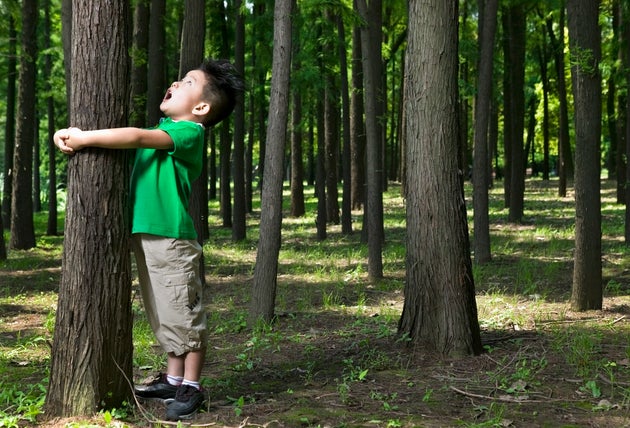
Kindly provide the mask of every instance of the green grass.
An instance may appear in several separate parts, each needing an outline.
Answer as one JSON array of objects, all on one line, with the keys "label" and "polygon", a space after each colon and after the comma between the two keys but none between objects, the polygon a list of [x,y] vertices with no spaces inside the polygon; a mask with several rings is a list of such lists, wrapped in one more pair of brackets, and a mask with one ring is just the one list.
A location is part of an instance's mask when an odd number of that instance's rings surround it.
[{"label": "green grass", "polygon": [[[472,360],[446,361],[406,346],[407,339],[396,334],[403,301],[405,258],[405,209],[399,186],[391,185],[383,200],[386,240],[383,250],[384,279],[376,282],[367,280],[367,248],[361,241],[361,213],[352,212],[354,234],[343,236],[339,225],[329,225],[327,241],[316,241],[313,189],[306,189],[309,214],[302,218],[284,217],[278,271],[275,323],[250,329],[247,324],[251,279],[255,268],[260,201],[256,200],[253,214],[248,216],[247,239],[233,243],[230,229],[221,227],[218,201],[210,201],[211,236],[204,246],[208,292],[207,311],[211,345],[203,381],[217,407],[208,414],[226,426],[240,426],[246,419],[261,427],[276,420],[288,426],[494,426],[503,426],[508,421],[543,426],[560,414],[580,415],[585,420],[601,416],[615,426],[630,412],[630,330],[625,323],[630,311],[630,262],[623,238],[624,208],[615,202],[614,183],[603,182],[602,225],[603,273],[607,305],[604,311],[576,314],[566,305],[571,291],[574,238],[572,198],[556,198],[556,181],[527,180],[524,223],[517,225],[509,224],[499,182],[490,192],[492,262],[473,266],[478,312],[486,353]],[[0,426],[31,425],[41,411],[46,389],[57,294],[61,271],[62,237],[44,236],[46,213],[36,213],[37,248],[27,251],[10,251],[8,260],[0,263]],[[134,367],[138,377],[162,369],[166,358],[157,347],[139,302],[134,300]],[[112,410],[84,422],[73,421],[66,426],[111,426],[117,418],[127,425],[142,426],[141,416],[132,410]],[[471,236],[473,240],[471,188],[466,188]],[[517,401],[525,396],[545,403],[534,405]],[[615,406],[606,410],[600,401],[604,398]],[[475,394],[477,398],[464,397],[461,392]],[[285,210],[290,195],[285,190]],[[63,212],[58,221],[63,231]]]}]

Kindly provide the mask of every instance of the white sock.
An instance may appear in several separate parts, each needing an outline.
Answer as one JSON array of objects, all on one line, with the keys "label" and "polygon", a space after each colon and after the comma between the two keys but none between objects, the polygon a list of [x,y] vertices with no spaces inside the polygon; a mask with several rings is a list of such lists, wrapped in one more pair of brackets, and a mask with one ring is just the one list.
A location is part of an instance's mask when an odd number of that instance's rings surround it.
[{"label": "white sock", "polygon": [[167,375],[167,382],[172,385],[177,386],[181,385],[184,377],[178,376]]},{"label": "white sock", "polygon": [[196,381],[192,381],[185,379],[183,379],[182,385],[188,385],[193,387],[197,389],[198,390],[200,390],[200,382]]}]

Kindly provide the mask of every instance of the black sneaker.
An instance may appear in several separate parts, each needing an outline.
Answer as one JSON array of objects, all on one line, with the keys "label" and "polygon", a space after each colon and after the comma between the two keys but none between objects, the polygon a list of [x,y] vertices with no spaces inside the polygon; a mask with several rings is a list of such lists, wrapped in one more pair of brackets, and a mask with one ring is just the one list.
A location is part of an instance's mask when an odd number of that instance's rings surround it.
[{"label": "black sneaker", "polygon": [[178,389],[174,400],[167,405],[166,419],[174,421],[185,419],[191,419],[201,407],[205,399],[205,395],[203,391],[189,385],[181,385]]},{"label": "black sneaker", "polygon": [[155,400],[165,402],[172,401],[175,397],[179,387],[168,383],[166,374],[161,374],[148,384],[146,385],[139,385],[134,388],[134,392],[137,397],[142,400],[149,400],[147,401]]}]

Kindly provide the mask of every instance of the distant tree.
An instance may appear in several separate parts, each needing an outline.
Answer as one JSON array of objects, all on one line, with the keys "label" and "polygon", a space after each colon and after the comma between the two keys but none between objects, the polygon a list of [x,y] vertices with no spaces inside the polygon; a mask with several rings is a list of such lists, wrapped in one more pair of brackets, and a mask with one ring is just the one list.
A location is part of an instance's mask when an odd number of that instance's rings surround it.
[{"label": "distant tree", "polygon": [[409,3],[409,22],[406,69],[416,71],[408,74],[405,89],[405,102],[407,150],[407,234],[406,279],[403,310],[398,331],[410,338],[413,343],[446,355],[458,356],[480,353],[482,349],[476,306],[462,178],[458,163],[458,37],[457,33],[458,13],[458,2],[438,0],[421,1],[416,0]]},{"label": "distant tree", "polygon": [[148,81],[149,83],[147,95],[147,123],[153,126],[157,124],[162,115],[159,107],[167,84],[165,70],[165,48],[166,44],[165,29],[166,0],[150,0],[149,44],[148,57]]},{"label": "distant tree", "polygon": [[[232,231],[232,239],[235,241],[243,241],[246,237],[246,220],[247,208],[246,204],[245,169],[245,106],[243,101],[244,95],[240,94],[239,99],[234,112],[233,177],[234,197],[234,203]],[[236,71],[241,75],[245,76],[245,14],[243,13],[242,0],[235,0],[235,11],[236,15],[235,24],[235,31],[234,54]]]},{"label": "distant tree", "polygon": [[15,142],[15,119],[16,97],[17,55],[16,56],[17,44],[17,32],[15,26],[15,20],[10,12],[8,19],[9,32],[7,51],[7,78],[6,101],[6,111],[4,157],[3,186],[0,216],[2,214],[4,226],[2,230],[10,228],[11,216],[11,206],[13,179],[13,161]]},{"label": "distant tree", "polygon": [[[569,134],[569,121],[567,91],[564,54],[565,48],[564,37],[557,37],[553,28],[553,21],[550,15],[546,20],[547,32],[550,38],[550,42],[553,52],[556,75],[557,94],[559,103],[558,134],[558,169],[559,185],[558,194],[563,197],[566,196],[567,188],[567,182],[572,179],[574,170],[573,159]],[[559,35],[564,34],[565,24],[565,11],[564,0],[561,0],[559,10]]]},{"label": "distant tree", "polygon": [[13,179],[10,230],[11,228],[10,248],[17,249],[30,249],[36,246],[34,229],[32,192],[33,186],[33,150],[35,143],[35,134],[34,129],[37,125],[36,104],[36,86],[37,78],[36,61],[38,53],[37,40],[38,4],[37,0],[23,0],[22,5],[22,23],[20,64],[15,149],[13,161]]},{"label": "distant tree", "polygon": [[[291,177],[290,181],[291,191],[291,205],[290,212],[292,217],[302,217],[305,213],[304,186],[303,138],[304,136],[302,121],[303,121],[302,94],[302,89],[293,85],[291,93],[292,100],[291,105],[291,132],[290,136],[291,146],[290,150],[291,156]],[[294,18],[292,30],[294,37],[292,60],[292,76],[299,76],[301,69],[301,60],[298,54],[300,46],[300,29],[303,23]],[[294,1],[293,9],[296,10],[296,2]]]},{"label": "distant tree", "polygon": [[493,62],[494,38],[497,22],[498,0],[479,0],[479,53],[476,103],[475,112],[474,152],[473,183],[474,229],[474,247],[475,263],[482,264],[488,262],[491,258],[489,226],[489,204],[488,191],[490,183],[489,168],[490,160],[488,146],[488,136],[493,83]]},{"label": "distant tree", "polygon": [[143,127],[147,126],[147,101],[148,79],[148,60],[149,40],[150,0],[139,0],[135,2],[133,25],[132,50],[131,58],[132,62],[131,79],[130,118],[129,125],[137,127]]},{"label": "distant tree", "polygon": [[576,203],[575,224],[575,242],[573,283],[571,301],[571,307],[575,310],[601,309],[603,296],[602,281],[600,174],[600,148],[602,111],[601,102],[601,77],[600,73],[601,47],[601,38],[599,24],[599,0],[567,0],[567,11],[575,116],[574,115],[576,136],[575,153],[575,199]]},{"label": "distant tree", "polygon": [[[362,52],[361,41],[361,28],[357,25],[353,27],[352,36],[351,83],[352,88],[350,102],[350,125],[351,165],[351,205],[352,209],[361,209],[364,203],[365,195],[365,147],[366,143],[364,113],[363,90],[363,71],[361,52]],[[352,2],[356,11],[356,0]]]},{"label": "distant tree", "polygon": [[[620,33],[619,50],[620,48],[621,69],[624,70],[622,74],[622,79],[626,84],[630,88],[630,8],[628,4],[624,2],[619,7],[618,11],[621,15],[619,21],[621,26]],[[626,159],[630,159],[630,96],[626,96],[624,100],[625,104],[623,109],[624,115],[619,119],[624,121],[625,137],[624,139],[625,143],[624,152]],[[630,186],[625,185],[625,221],[624,234],[626,247],[630,245]],[[630,177],[630,162],[626,162],[626,177]]]},{"label": "distant tree", "polygon": [[371,0],[368,5],[365,0],[357,0],[356,4],[359,14],[365,23],[361,28],[361,40],[363,64],[366,138],[366,161],[367,193],[366,204],[364,208],[364,229],[367,224],[368,254],[368,275],[370,279],[378,279],[383,277],[382,247],[384,238],[383,223],[383,204],[382,195],[383,181],[382,136],[381,129],[378,124],[381,110],[380,102],[381,98],[379,79],[381,75],[381,22],[382,4],[381,0]]},{"label": "distant tree", "polygon": [[250,311],[250,319],[269,321],[273,318],[276,292],[278,258],[281,239],[282,207],[282,189],[285,143],[287,131],[289,96],[289,82],[292,38],[291,29],[292,0],[276,0],[274,8],[274,29],[272,77],[266,151],[265,168],[261,201],[260,235],[255,266]]},{"label": "distant tree", "polygon": [[526,31],[526,15],[524,3],[513,2],[503,9],[504,51],[505,60],[504,83],[504,105],[505,127],[504,135],[505,147],[505,188],[506,202],[509,209],[508,218],[509,222],[522,222],[524,209],[525,169],[526,160],[523,137],[524,131],[525,101],[524,88],[525,66]]},{"label": "distant tree", "polygon": [[[46,401],[46,414],[52,416],[91,415],[100,408],[120,408],[129,398],[131,392],[126,379],[130,379],[133,353],[131,337],[132,320],[131,305],[131,265],[128,242],[129,230],[127,207],[129,164],[126,151],[88,148],[70,158],[68,164],[68,186],[62,269],[51,356],[50,378]],[[92,1],[83,0],[73,2],[72,27],[72,80],[70,124],[83,129],[105,128],[123,126],[127,123],[129,95],[128,82],[130,68],[128,62],[128,1],[122,0],[102,1],[96,9]]]},{"label": "distant tree", "polygon": [[[52,138],[56,129],[54,97],[52,95],[52,88],[48,77],[45,86],[46,90],[49,94],[46,99],[47,123],[47,142],[48,164],[48,208],[47,235],[57,235],[57,217],[58,213],[57,204],[57,181],[56,160],[57,150]],[[44,12],[45,16],[44,27],[44,35],[45,43],[44,48],[49,51],[51,47],[51,19],[50,14],[51,4],[50,0],[44,0]],[[44,72],[46,76],[51,76],[53,63],[51,56],[48,52],[44,57]]]},{"label": "distant tree", "polygon": [[352,234],[352,217],[351,213],[352,205],[352,200],[351,196],[352,188],[351,159],[350,134],[350,103],[348,73],[348,65],[346,45],[346,36],[343,18],[341,14],[337,14],[335,18],[337,25],[337,47],[339,58],[341,85],[340,83],[342,114],[342,181],[343,185],[342,198],[342,206],[341,221],[343,234]]},{"label": "distant tree", "polygon": [[0,260],[6,260],[7,258],[7,254],[5,241],[4,236],[4,231],[2,221],[2,216],[0,216]]}]

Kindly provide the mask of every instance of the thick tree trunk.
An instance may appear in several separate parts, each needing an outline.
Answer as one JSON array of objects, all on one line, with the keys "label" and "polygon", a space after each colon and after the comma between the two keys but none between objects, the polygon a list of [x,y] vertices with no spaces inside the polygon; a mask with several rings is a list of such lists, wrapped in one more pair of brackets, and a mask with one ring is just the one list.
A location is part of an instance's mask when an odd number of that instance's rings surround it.
[{"label": "thick tree trunk", "polygon": [[282,207],[282,189],[285,142],[287,133],[291,42],[291,22],[292,0],[276,0],[274,8],[274,29],[272,79],[271,85],[269,125],[267,131],[267,146],[261,204],[260,234],[252,290],[252,298],[250,310],[250,319],[269,321],[273,318],[276,292],[278,258],[281,239]]},{"label": "thick tree trunk", "polygon": [[[203,60],[205,33],[205,0],[186,0],[184,7],[184,20],[180,43],[180,50],[179,77],[183,78],[189,71],[198,67]],[[202,153],[202,170],[200,176],[192,183],[191,194],[189,202],[189,212],[192,218],[197,235],[197,240],[203,249],[204,242],[209,236],[208,213],[208,200],[207,145],[207,131]],[[199,266],[200,281],[205,285],[205,268],[203,250]]]},{"label": "thick tree trunk", "polygon": [[456,356],[481,353],[481,343],[475,299],[462,177],[458,167],[458,88],[457,69],[458,65],[457,30],[458,11],[457,2],[432,1],[410,1],[409,20],[409,34],[405,69],[417,71],[407,75],[405,102],[407,130],[407,275],[404,306],[399,325],[399,333],[408,335],[413,343],[446,355]]},{"label": "thick tree trunk", "polygon": [[574,267],[571,306],[575,310],[601,309],[603,296],[602,281],[600,173],[601,103],[601,78],[599,69],[601,57],[601,39],[598,21],[599,13],[599,0],[568,0],[567,5],[570,51],[573,60],[571,70],[574,99],[576,140],[575,157],[575,199],[576,203]]},{"label": "thick tree trunk", "polygon": [[[52,352],[50,383],[46,401],[47,415],[92,415],[97,409],[122,406],[132,393],[126,380],[131,378],[132,353],[131,270],[128,241],[127,203],[129,171],[126,151],[86,149],[69,159],[68,190],[62,271]],[[126,125],[128,110],[128,57],[127,2],[121,0],[103,3],[96,10],[92,2],[83,0],[74,3],[72,49],[72,80],[73,84],[70,119],[72,125],[84,129],[106,128]],[[109,25],[96,25],[103,21]]]}]

